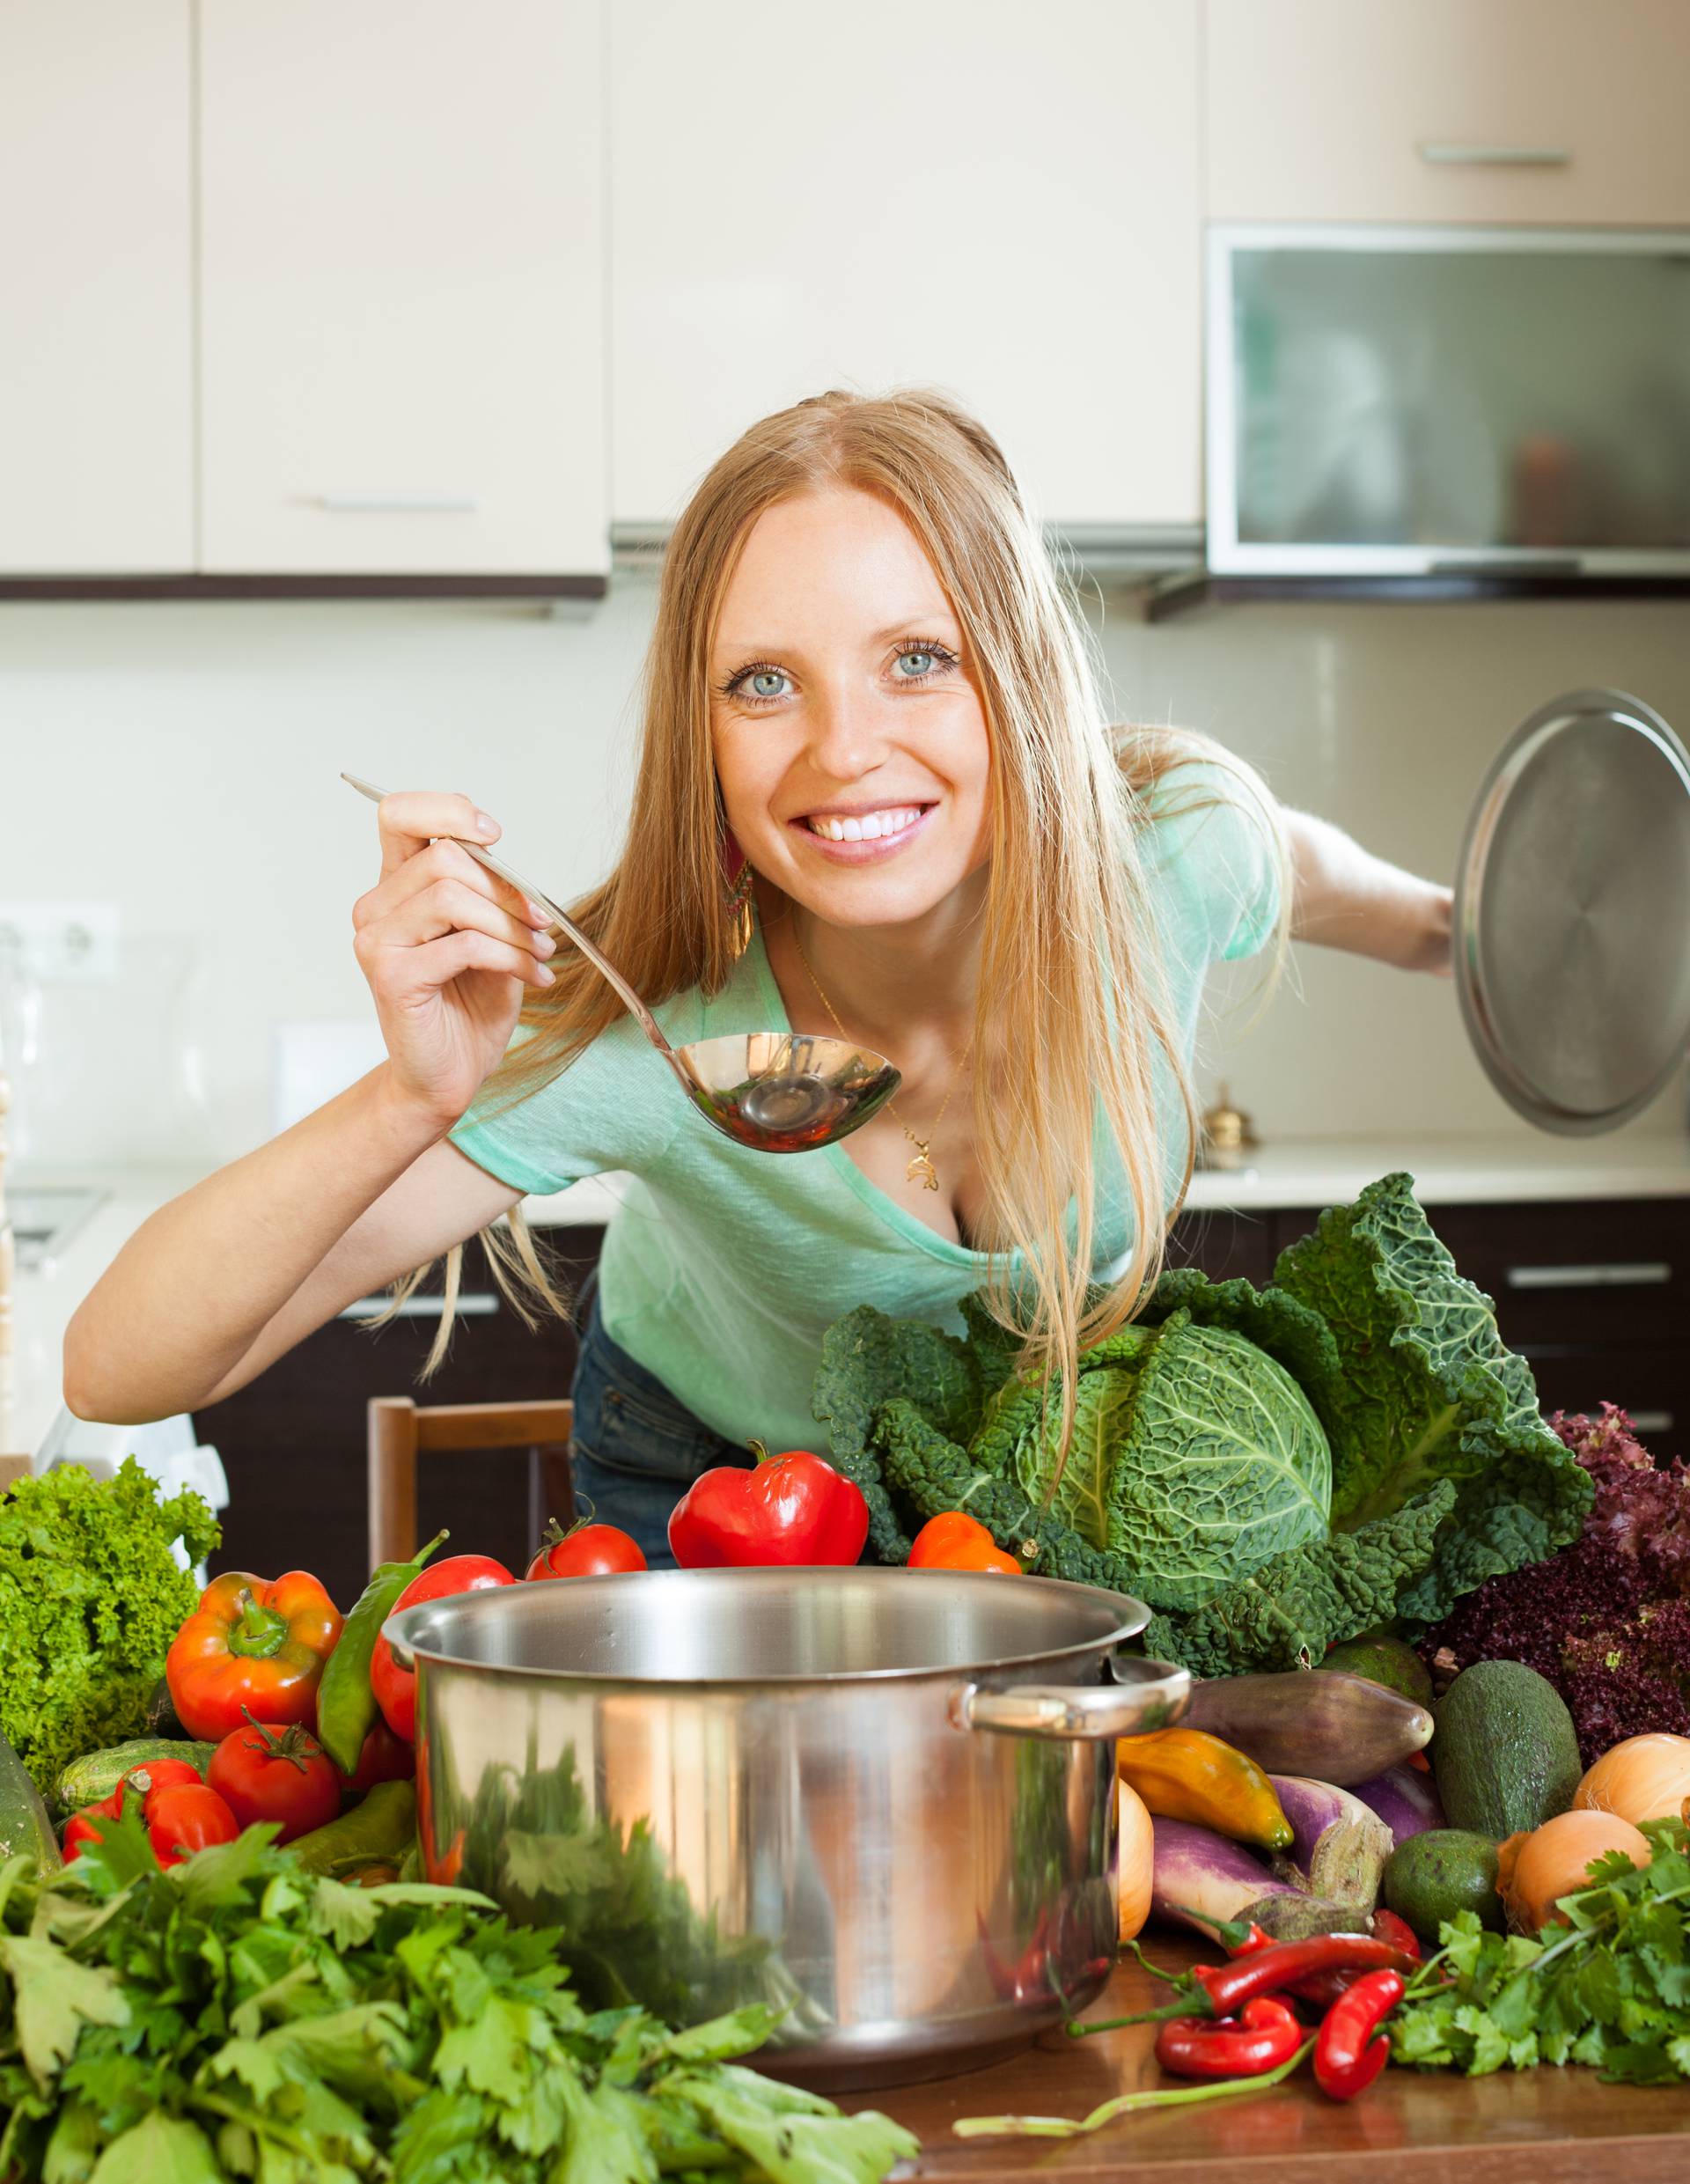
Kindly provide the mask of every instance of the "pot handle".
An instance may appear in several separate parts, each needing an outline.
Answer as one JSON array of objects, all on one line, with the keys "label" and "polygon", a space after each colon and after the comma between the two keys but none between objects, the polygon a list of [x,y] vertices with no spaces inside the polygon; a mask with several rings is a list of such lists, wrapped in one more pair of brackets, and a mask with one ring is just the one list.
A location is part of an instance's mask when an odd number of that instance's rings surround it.
[{"label": "pot handle", "polygon": [[950,1717],[957,1728],[1056,1739],[1119,1738],[1166,1726],[1186,1712],[1192,1680],[1186,1669],[1161,1661],[1130,1658],[1112,1660],[1113,1684],[1077,1687],[1022,1684],[998,1686],[968,1683],[959,1686],[951,1695]]}]

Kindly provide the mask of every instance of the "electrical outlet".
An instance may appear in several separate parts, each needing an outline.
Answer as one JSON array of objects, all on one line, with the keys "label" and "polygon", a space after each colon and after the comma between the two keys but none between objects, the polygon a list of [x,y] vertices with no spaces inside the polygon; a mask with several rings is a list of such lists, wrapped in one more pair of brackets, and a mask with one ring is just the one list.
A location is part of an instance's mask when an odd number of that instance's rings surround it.
[{"label": "electrical outlet", "polygon": [[121,917],[115,903],[82,901],[0,901],[0,967],[9,960],[34,982],[114,982],[120,975]]}]

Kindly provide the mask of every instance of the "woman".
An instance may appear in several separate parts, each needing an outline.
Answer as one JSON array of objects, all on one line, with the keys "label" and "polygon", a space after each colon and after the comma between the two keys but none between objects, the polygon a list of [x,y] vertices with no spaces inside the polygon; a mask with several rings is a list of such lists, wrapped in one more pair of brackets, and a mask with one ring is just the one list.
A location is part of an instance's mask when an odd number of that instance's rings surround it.
[{"label": "woman", "polygon": [[575,913],[658,1011],[672,1041],[790,1025],[842,1035],[893,1058],[904,1080],[893,1104],[841,1145],[776,1158],[724,1140],[686,1104],[613,993],[572,950],[555,956],[543,911],[489,876],[449,835],[494,842],[499,827],[459,796],[399,793],[380,806],[381,877],[355,908],[356,945],[389,1050],[384,1065],[310,1117],[154,1215],[84,1302],[66,1338],[66,1400],[80,1415],[129,1423],[217,1401],[347,1304],[484,1232],[502,1279],[524,1300],[555,1299],[525,1229],[490,1227],[526,1193],[614,1169],[635,1179],[607,1235],[576,1379],[577,1489],[664,1562],[667,1513],[690,1479],[758,1437],[774,1447],[816,1445],[807,1397],[824,1328],[857,1303],[954,1326],[959,1299],[984,1284],[1039,1364],[1055,1368],[1128,1317],[1157,1268],[1168,1212],[1184,1194],[1194,1145],[1188,1072],[1204,971],[1290,931],[1410,967],[1448,969],[1450,893],[1375,860],[1330,826],[1275,807],[1249,770],[1198,739],[1106,727],[1082,639],[997,446],[973,418],[938,395],[908,391],[875,401],[834,393],[762,421],[715,465],[677,526],[666,559],[649,665],[643,754],[622,861]]}]

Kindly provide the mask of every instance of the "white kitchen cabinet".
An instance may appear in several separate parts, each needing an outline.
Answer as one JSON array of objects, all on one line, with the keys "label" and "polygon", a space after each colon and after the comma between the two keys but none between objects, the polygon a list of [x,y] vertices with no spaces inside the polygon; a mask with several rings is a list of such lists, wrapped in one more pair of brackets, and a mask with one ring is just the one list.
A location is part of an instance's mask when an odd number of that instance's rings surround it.
[{"label": "white kitchen cabinet", "polygon": [[712,459],[758,416],[829,386],[938,383],[963,397],[1001,440],[1043,519],[1079,525],[1185,525],[1200,518],[1198,0],[1073,0],[1031,11],[1023,0],[861,0],[848,11],[752,0],[718,10],[685,0],[616,0],[609,11],[612,507],[621,524],[670,522]]},{"label": "white kitchen cabinet", "polygon": [[185,570],[193,565],[191,22],[188,0],[0,0],[0,571],[99,576]]},{"label": "white kitchen cabinet", "polygon": [[1690,6],[1681,0],[1207,0],[1208,215],[1217,219],[1632,224],[1690,223],[1690,132],[1685,129],[1685,92],[1690,82]]},{"label": "white kitchen cabinet", "polygon": [[454,575],[601,571],[607,566],[602,320],[602,55],[599,0],[202,0],[201,10],[202,568],[209,572]]}]

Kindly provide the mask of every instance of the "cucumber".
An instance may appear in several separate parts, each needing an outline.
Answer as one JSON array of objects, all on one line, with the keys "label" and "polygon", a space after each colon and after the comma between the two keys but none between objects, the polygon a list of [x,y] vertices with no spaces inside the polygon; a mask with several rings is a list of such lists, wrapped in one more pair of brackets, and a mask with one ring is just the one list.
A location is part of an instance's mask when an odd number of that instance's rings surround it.
[{"label": "cucumber", "polygon": [[39,1791],[9,1742],[0,1736],[0,1861],[25,1853],[34,1857],[44,1873],[62,1864],[59,1845]]},{"label": "cucumber", "polygon": [[1582,1772],[1575,1726],[1562,1698],[1545,1679],[1522,1663],[1485,1659],[1460,1673],[1436,1709],[1433,1762],[1442,1804],[1451,1827],[1500,1840],[1516,1833],[1530,1832],[1570,1807]]},{"label": "cucumber", "polygon": [[214,1742],[171,1739],[154,1736],[135,1739],[85,1755],[70,1763],[61,1773],[55,1786],[55,1797],[61,1809],[69,1813],[110,1797],[125,1774],[152,1761],[170,1759],[185,1761],[202,1776],[217,1746]]}]

